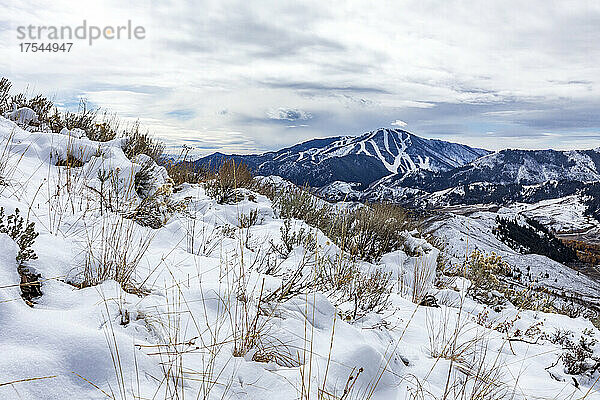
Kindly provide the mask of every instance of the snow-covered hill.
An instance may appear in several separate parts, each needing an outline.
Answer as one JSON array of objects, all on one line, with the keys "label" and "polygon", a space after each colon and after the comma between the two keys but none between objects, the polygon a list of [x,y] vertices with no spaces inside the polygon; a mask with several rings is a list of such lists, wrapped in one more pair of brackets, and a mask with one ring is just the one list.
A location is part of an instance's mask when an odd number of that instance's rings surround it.
[{"label": "snow-covered hill", "polygon": [[[516,308],[510,304],[495,310],[466,296],[467,281],[462,277],[451,280],[443,287],[433,287],[439,252],[418,231],[404,232],[405,245],[372,263],[351,258],[324,233],[300,220],[283,220],[273,202],[263,195],[242,189],[236,204],[219,204],[202,185],[184,184],[174,189],[163,168],[142,155],[130,160],[122,152],[123,139],[100,143],[71,133],[29,132],[0,117],[0,203],[5,217],[19,213],[39,233],[31,247],[23,240],[14,241],[14,231],[0,225],[0,260],[0,399],[271,399],[380,399],[507,398],[598,399],[597,371],[588,375],[567,369],[569,347],[600,333],[588,319]],[[353,271],[336,277],[336,285],[350,281],[362,288],[353,299],[341,299],[335,290],[314,289],[289,293],[279,301],[272,300],[294,276],[309,279],[328,265],[334,271]],[[438,231],[456,242],[474,243],[490,241],[487,219],[470,229],[466,219],[459,229]],[[542,257],[525,259],[571,285],[585,285],[586,295],[596,284],[579,277]],[[30,308],[21,296],[22,266],[41,281],[41,294]],[[389,278],[389,299],[361,313],[357,298],[376,292],[383,279]],[[310,233],[312,247],[299,241],[288,251],[272,252],[283,245],[286,226],[292,226],[294,236]],[[441,307],[412,302],[416,290],[435,296]],[[599,353],[593,345],[582,361],[591,363]],[[520,257],[493,242],[488,248],[504,250],[507,256]],[[23,249],[33,250],[38,257],[23,257]],[[159,223],[153,228],[146,225],[149,216]],[[128,287],[107,276],[136,284]],[[288,185],[279,179],[263,178],[281,185]]]}]

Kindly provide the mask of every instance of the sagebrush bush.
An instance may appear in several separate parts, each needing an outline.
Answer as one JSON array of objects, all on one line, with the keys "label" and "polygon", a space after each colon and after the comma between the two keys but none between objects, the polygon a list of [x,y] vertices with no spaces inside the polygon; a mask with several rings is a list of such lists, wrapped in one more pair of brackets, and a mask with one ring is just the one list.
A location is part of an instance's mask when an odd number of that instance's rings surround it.
[{"label": "sagebrush bush", "polygon": [[350,210],[342,211],[336,211],[332,205],[314,196],[305,188],[289,188],[276,193],[274,201],[274,207],[281,218],[293,218],[303,220],[308,224],[318,228],[326,234],[339,246],[352,255],[361,259],[369,261],[376,261],[384,254],[402,248],[405,241],[403,231],[410,230],[416,226],[416,222],[405,209],[397,205],[384,203],[367,204]]},{"label": "sagebrush bush", "polygon": [[8,235],[18,245],[19,249],[16,259],[20,267],[29,261],[37,259],[37,256],[31,247],[39,234],[35,230],[35,223],[25,221],[17,208],[14,213],[5,218],[4,208],[0,208],[0,232]]},{"label": "sagebrush bush", "polygon": [[506,276],[510,274],[511,270],[510,266],[499,256],[494,253],[486,254],[476,250],[471,253],[467,267],[466,272],[467,277],[471,280],[472,284],[471,288],[474,290],[484,290],[488,291],[493,290],[500,290],[502,286],[498,276]]},{"label": "sagebrush bush", "polygon": [[536,311],[551,312],[557,312],[558,310],[555,306],[550,295],[546,291],[534,288],[522,289],[511,287],[507,282],[505,278],[511,276],[513,272],[509,264],[505,262],[502,258],[494,253],[485,254],[476,250],[471,253],[465,269],[464,274],[472,283],[468,290],[469,294],[483,303],[496,307],[500,306],[508,300],[516,307],[520,309],[528,309]]},{"label": "sagebrush bush", "polygon": [[276,253],[285,258],[288,257],[295,247],[299,246],[303,246],[306,251],[313,252],[316,250],[317,246],[315,232],[311,232],[303,227],[299,229],[295,229],[295,222],[290,219],[285,219],[280,229],[282,244],[276,244],[271,240],[271,247]]},{"label": "sagebrush bush", "polygon": [[22,297],[28,305],[33,306],[33,300],[42,295],[40,278],[42,276],[33,272],[26,266],[29,261],[37,259],[37,256],[32,247],[39,234],[35,230],[35,224],[24,220],[20,213],[19,209],[15,209],[14,213],[5,218],[4,208],[0,208],[0,232],[8,235],[17,245],[19,249],[16,257],[17,265],[17,271],[21,277],[20,288]]},{"label": "sagebrush bush", "polygon": [[337,240],[339,245],[351,254],[368,261],[378,260],[384,254],[402,248],[405,240],[402,232],[411,228],[411,224],[408,215],[402,207],[389,204],[370,204],[342,214],[340,218],[333,221],[333,227],[330,231]]},{"label": "sagebrush bush", "polygon": [[156,139],[147,131],[141,131],[140,123],[137,120],[133,125],[127,128],[121,133],[125,140],[122,148],[126,156],[130,159],[132,159],[138,155],[144,154],[152,158],[155,162],[160,163],[164,154],[165,146],[162,142]]},{"label": "sagebrush bush", "polygon": [[252,172],[246,164],[242,163],[237,163],[234,159],[222,161],[223,162],[211,178],[205,184],[205,189],[208,196],[216,199],[219,204],[227,204],[239,201],[241,198],[236,189],[243,188],[252,189],[254,182],[254,178]]},{"label": "sagebrush bush", "polygon": [[326,233],[331,226],[330,218],[333,216],[333,207],[311,194],[307,188],[301,188],[291,187],[278,192],[275,196],[273,207],[277,210],[279,217],[285,219],[292,218],[302,220],[309,225],[319,228]]},{"label": "sagebrush bush", "polygon": [[25,107],[32,109],[37,114],[38,120],[37,126],[44,126],[48,123],[51,111],[54,107],[52,100],[51,100],[40,94],[39,94],[32,98],[27,98],[26,94],[20,93],[10,97],[9,102],[9,111]]}]

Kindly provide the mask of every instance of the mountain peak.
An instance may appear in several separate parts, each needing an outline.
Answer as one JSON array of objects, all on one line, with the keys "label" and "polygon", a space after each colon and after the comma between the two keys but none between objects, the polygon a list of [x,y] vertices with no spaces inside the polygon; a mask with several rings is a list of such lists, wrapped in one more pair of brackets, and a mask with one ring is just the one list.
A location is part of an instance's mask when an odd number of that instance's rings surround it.
[{"label": "mountain peak", "polygon": [[[311,140],[279,150],[257,155],[237,156],[228,156],[245,162],[260,175],[279,175],[295,183],[321,187],[335,181],[357,182],[365,187],[384,176],[393,175],[402,176],[413,171],[446,171],[469,163],[482,156],[489,154],[487,150],[472,148],[468,146],[439,140],[422,138],[407,131],[395,128],[381,128],[356,136],[340,136]],[[202,164],[215,163],[214,156],[209,156],[197,161]]]}]

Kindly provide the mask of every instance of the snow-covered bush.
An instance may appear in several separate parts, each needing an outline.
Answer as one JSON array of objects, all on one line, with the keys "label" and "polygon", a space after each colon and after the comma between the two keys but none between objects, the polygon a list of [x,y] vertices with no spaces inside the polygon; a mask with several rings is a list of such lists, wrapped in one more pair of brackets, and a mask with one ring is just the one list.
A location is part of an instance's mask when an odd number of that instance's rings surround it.
[{"label": "snow-covered bush", "polygon": [[157,229],[165,225],[172,214],[185,210],[186,206],[186,201],[176,201],[172,199],[172,187],[169,185],[163,185],[150,195],[141,199],[141,200],[134,210],[128,211],[124,214],[127,218],[131,218],[142,226]]},{"label": "snow-covered bush", "polygon": [[38,117],[35,111],[28,107],[21,107],[19,108],[15,108],[14,111],[10,112],[7,114],[9,118],[14,121],[20,126],[25,128],[32,125],[38,125],[39,121]]},{"label": "snow-covered bush", "polygon": [[308,230],[302,226],[298,229],[295,229],[296,222],[291,219],[285,219],[280,229],[281,237],[281,244],[277,244],[271,241],[271,247],[276,253],[285,258],[289,256],[293,249],[299,246],[303,246],[308,252],[314,252],[317,246],[315,235],[315,233]]},{"label": "snow-covered bush", "polygon": [[103,112],[102,117],[98,117],[99,109],[89,109],[85,100],[80,100],[77,112],[67,111],[60,112],[55,109],[53,114],[49,117],[48,124],[49,129],[53,132],[60,132],[65,129],[69,131],[77,130],[85,132],[85,135],[91,140],[99,142],[106,142],[114,139],[118,135],[119,122],[116,116],[112,115],[107,112]]},{"label": "snow-covered bush", "polygon": [[593,333],[589,330],[585,330],[577,343],[568,338],[564,339],[561,344],[565,350],[561,357],[564,367],[565,373],[572,375],[589,374],[595,373],[600,367],[600,357],[595,355],[594,354],[594,348],[597,342],[595,338],[592,337]]},{"label": "snow-covered bush", "polygon": [[157,229],[163,226],[171,215],[184,210],[186,206],[186,201],[176,201],[172,199],[173,189],[173,183],[165,168],[156,164],[153,159],[143,153],[135,157],[133,161],[141,165],[141,169],[134,175],[134,187],[135,191],[141,200],[133,210],[129,210],[125,212],[125,216],[134,220],[143,226]]},{"label": "snow-covered bush", "polygon": [[42,95],[37,95],[32,98],[28,98],[23,92],[10,97],[9,102],[8,117],[23,127],[33,126],[38,127],[47,125],[51,110],[55,107],[52,101]]}]

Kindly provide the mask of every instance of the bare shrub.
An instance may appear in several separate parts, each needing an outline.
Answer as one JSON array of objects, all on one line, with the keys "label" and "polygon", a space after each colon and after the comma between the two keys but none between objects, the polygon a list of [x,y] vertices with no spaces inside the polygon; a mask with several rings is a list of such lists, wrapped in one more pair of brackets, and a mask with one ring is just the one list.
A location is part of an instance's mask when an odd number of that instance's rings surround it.
[{"label": "bare shrub", "polygon": [[383,254],[401,248],[404,242],[404,238],[401,233],[411,227],[408,216],[404,209],[396,205],[379,203],[364,206],[343,214],[340,218],[333,222],[333,236],[337,238],[338,244],[351,254],[368,261],[378,260]]},{"label": "bare shrub", "polygon": [[144,154],[152,158],[155,162],[160,163],[162,159],[165,148],[165,144],[156,139],[147,131],[141,131],[140,124],[138,120],[129,127],[123,130],[121,134],[125,139],[122,149],[128,158],[132,159],[140,154]]},{"label": "bare shrub", "polygon": [[173,159],[170,158],[161,160],[161,165],[165,167],[168,174],[174,182],[175,185],[186,183],[196,184],[206,180],[210,177],[210,171],[205,167],[197,164],[192,161],[188,160],[188,158],[191,147],[183,145],[180,153],[177,158]]},{"label": "bare shrub", "polygon": [[290,219],[285,219],[282,226],[280,228],[281,238],[282,244],[275,244],[272,240],[270,243],[273,250],[283,258],[287,258],[295,247],[302,246],[309,252],[314,252],[317,246],[316,237],[315,238],[316,233],[308,231],[303,226],[299,229],[295,229],[296,223]]},{"label": "bare shrub", "polygon": [[212,178],[205,183],[205,187],[207,195],[216,199],[219,204],[226,204],[238,202],[242,198],[236,190],[240,188],[252,188],[254,182],[254,178],[251,171],[245,163],[237,163],[232,159],[224,161],[213,175]]},{"label": "bare shrub", "polygon": [[310,193],[307,188],[299,188],[294,187],[278,191],[275,197],[273,206],[277,211],[280,218],[286,219],[291,218],[303,220],[309,225],[319,228],[326,233],[330,225],[330,219],[333,213],[332,207],[325,202],[319,199]]},{"label": "bare shrub", "polygon": [[306,273],[307,268],[313,268],[315,263],[313,255],[306,251],[304,251],[294,270],[286,273],[279,272],[279,265],[276,261],[272,263],[267,257],[260,267],[259,272],[282,277],[282,282],[279,288],[264,296],[265,303],[278,303],[287,300],[296,296],[304,294],[312,290],[316,287],[315,281],[311,275]]}]

